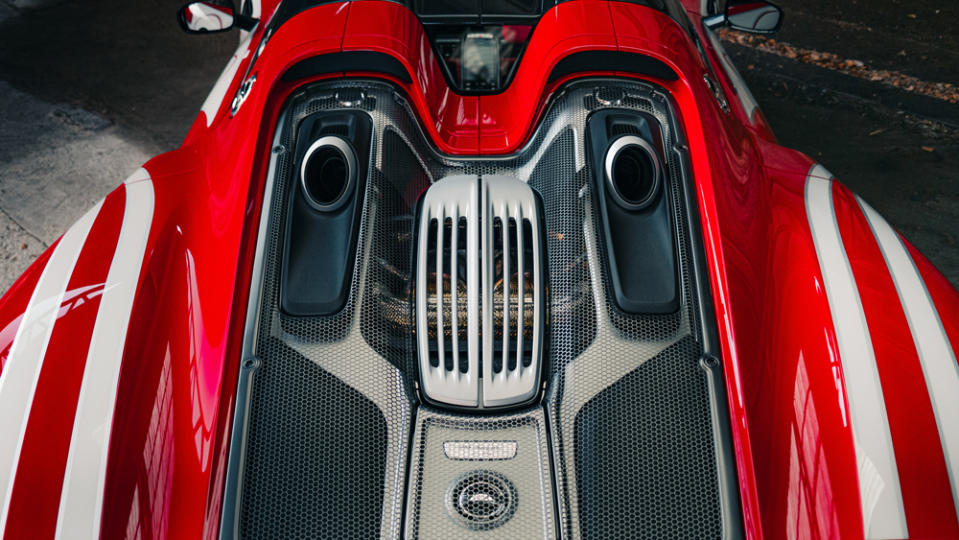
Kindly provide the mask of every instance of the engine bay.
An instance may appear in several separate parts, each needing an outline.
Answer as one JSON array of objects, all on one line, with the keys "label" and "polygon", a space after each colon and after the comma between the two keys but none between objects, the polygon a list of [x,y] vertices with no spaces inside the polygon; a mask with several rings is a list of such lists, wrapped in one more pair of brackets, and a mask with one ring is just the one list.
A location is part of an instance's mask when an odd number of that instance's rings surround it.
[{"label": "engine bay", "polygon": [[741,529],[723,383],[698,232],[698,215],[680,122],[666,93],[647,83],[598,79],[573,82],[556,94],[530,141],[515,155],[493,158],[455,158],[438,153],[427,141],[405,97],[388,83],[361,80],[308,85],[290,97],[273,142],[254,268],[224,508],[223,536],[269,534],[326,538],[607,538],[683,536],[693,529],[705,536],[727,536]]}]

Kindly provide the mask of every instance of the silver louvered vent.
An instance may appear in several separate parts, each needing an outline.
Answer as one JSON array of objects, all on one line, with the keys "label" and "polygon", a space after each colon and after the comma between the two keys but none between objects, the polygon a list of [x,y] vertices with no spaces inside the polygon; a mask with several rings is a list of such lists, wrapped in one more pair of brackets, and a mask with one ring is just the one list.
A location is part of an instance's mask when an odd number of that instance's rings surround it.
[{"label": "silver louvered vent", "polygon": [[510,176],[449,176],[436,183],[425,194],[419,219],[415,303],[418,353],[422,390],[430,401],[463,407],[488,408],[512,405],[529,401],[536,395],[540,379],[544,321],[544,299],[542,229],[537,197],[527,184]]}]

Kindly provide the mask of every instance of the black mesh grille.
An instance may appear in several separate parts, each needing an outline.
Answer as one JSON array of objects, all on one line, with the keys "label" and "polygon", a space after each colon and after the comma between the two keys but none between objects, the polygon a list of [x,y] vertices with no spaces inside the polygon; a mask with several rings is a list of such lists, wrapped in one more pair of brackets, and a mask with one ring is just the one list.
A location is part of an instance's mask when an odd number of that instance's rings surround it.
[{"label": "black mesh grille", "polygon": [[575,419],[575,445],[582,538],[587,539],[663,538],[667,532],[686,538],[707,538],[720,536],[716,524],[722,520],[715,483],[716,473],[709,412],[700,405],[708,400],[708,391],[697,358],[701,347],[688,336],[648,361],[588,402]]},{"label": "black mesh grille", "polygon": [[255,414],[251,416],[250,432],[240,533],[245,538],[374,538],[380,533],[387,438],[385,418],[378,408],[367,398],[277,340],[268,338],[261,348],[263,358],[276,359],[266,363],[257,371],[253,397]]},{"label": "black mesh grille", "polygon": [[[407,194],[426,178],[407,168],[399,179],[385,174],[372,166],[364,198],[357,257],[349,297],[340,313],[321,317],[291,317],[279,310],[279,279],[288,202],[296,183],[292,152],[298,122],[308,115],[342,106],[338,88],[301,93],[292,99],[275,154],[275,177],[266,239],[263,248],[263,275],[257,339],[252,368],[243,367],[252,377],[245,459],[240,474],[238,533],[242,538],[368,538],[396,535],[401,521],[403,480],[412,410],[411,380],[402,374],[408,370],[412,342],[409,333],[409,285],[412,207],[415,198]],[[376,100],[360,92],[359,109],[374,110]],[[353,97],[359,92],[356,84],[339,87]],[[234,447],[231,459],[239,454]]]}]

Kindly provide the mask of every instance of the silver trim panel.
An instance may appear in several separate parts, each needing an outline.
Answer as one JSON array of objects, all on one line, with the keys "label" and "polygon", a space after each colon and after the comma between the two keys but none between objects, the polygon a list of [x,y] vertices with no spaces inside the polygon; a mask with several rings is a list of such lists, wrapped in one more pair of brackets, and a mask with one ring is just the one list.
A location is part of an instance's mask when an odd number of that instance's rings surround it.
[{"label": "silver trim panel", "polygon": [[518,445],[516,441],[448,441],[443,443],[444,454],[448,458],[453,460],[486,461],[507,460],[515,457]]}]

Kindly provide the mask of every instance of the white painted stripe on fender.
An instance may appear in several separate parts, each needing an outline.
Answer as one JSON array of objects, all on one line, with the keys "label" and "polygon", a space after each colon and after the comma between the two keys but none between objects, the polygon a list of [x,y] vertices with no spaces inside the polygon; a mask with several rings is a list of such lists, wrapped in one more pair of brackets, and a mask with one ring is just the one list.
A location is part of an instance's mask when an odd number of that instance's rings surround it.
[{"label": "white painted stripe on fender", "polygon": [[861,199],[857,198],[877,240],[895,285],[907,319],[920,361],[936,420],[946,465],[953,492],[954,505],[959,516],[959,421],[959,365],[940,318],[923,280],[913,260],[897,234],[882,216]]},{"label": "white painted stripe on fender", "polygon": [[98,538],[105,484],[107,457],[116,400],[117,385],[129,321],[154,212],[154,197],[153,184],[142,169],[126,182],[126,202],[122,226],[95,322],[80,391],[61,496],[56,534],[57,538]]},{"label": "white painted stripe on fender", "polygon": [[857,462],[865,538],[906,538],[908,534],[893,446],[872,343],[855,280],[841,239],[832,196],[832,175],[820,165],[811,168],[806,182],[805,197],[807,216],[816,248],[837,340],[849,407]]},{"label": "white painted stripe on fender", "polygon": [[252,31],[248,36],[240,42],[234,54],[221,73],[201,107],[201,111],[204,113],[207,127],[211,125],[223,102],[229,88],[234,79],[243,60],[249,55],[252,36]]},{"label": "white painted stripe on fender", "polygon": [[24,436],[46,350],[71,276],[92,225],[102,206],[102,200],[84,215],[63,235],[43,270],[29,301],[14,339],[8,359],[0,376],[0,502],[0,538],[4,536],[5,525]]}]

